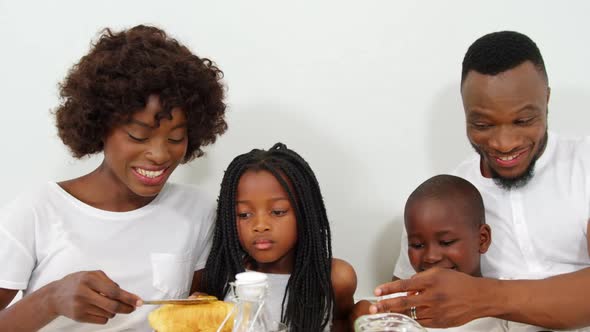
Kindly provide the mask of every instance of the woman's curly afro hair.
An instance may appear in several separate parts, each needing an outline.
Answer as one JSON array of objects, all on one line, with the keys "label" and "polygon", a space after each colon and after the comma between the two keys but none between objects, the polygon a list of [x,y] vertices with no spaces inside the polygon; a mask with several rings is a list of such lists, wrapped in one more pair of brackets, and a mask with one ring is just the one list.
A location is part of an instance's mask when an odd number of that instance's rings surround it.
[{"label": "woman's curly afro hair", "polygon": [[163,109],[156,117],[157,124],[162,117],[171,118],[171,109],[179,107],[186,113],[188,124],[188,147],[183,163],[203,155],[202,147],[215,142],[217,136],[223,134],[228,127],[224,119],[226,106],[224,102],[224,87],[221,81],[223,74],[209,59],[199,58],[176,40],[168,37],[163,30],[153,27],[141,25],[117,33],[106,28],[89,53],[82,58],[70,71],[60,86],[61,103],[55,111],[58,135],[76,158],[103,151],[103,140],[112,128],[128,121],[133,113],[144,108],[150,95],[158,95]]}]

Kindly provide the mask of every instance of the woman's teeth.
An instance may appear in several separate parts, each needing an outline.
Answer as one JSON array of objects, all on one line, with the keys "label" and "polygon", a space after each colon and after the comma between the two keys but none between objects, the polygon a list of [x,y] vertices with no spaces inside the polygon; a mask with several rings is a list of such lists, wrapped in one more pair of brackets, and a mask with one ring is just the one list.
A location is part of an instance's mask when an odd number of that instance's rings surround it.
[{"label": "woman's teeth", "polygon": [[498,157],[498,159],[505,161],[509,161],[514,159],[518,157],[518,155],[512,155],[514,156]]},{"label": "woman's teeth", "polygon": [[164,171],[164,169],[157,171],[150,171],[139,168],[136,168],[136,171],[143,176],[150,178],[155,178],[161,175]]}]

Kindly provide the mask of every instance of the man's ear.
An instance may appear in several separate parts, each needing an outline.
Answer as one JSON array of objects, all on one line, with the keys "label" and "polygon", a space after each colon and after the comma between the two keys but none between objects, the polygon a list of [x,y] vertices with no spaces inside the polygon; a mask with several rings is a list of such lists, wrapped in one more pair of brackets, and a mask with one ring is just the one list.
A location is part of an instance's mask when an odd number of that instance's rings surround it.
[{"label": "man's ear", "polygon": [[490,245],[492,240],[491,235],[491,229],[488,224],[484,224],[479,226],[479,239],[480,237],[479,250],[480,254],[482,254],[486,253],[489,248]]}]

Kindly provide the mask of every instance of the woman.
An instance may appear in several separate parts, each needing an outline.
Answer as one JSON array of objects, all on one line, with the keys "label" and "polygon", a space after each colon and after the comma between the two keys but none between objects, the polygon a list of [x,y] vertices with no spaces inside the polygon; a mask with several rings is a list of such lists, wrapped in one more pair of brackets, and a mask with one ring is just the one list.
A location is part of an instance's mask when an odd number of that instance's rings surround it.
[{"label": "woman", "polygon": [[[188,296],[193,280],[198,280],[208,254],[209,235],[213,225],[214,205],[202,193],[190,187],[167,183],[168,178],[177,166],[203,154],[201,147],[213,143],[226,129],[222,73],[210,60],[197,57],[187,48],[156,27],[139,26],[117,33],[106,29],[92,49],[71,70],[61,86],[62,101],[55,113],[59,136],[76,158],[102,152],[105,158],[97,170],[75,179],[46,185],[17,199],[0,211],[0,261],[4,262],[0,276],[0,326],[5,330],[81,331],[149,330],[146,317],[151,308],[141,306],[143,297],[151,299]],[[20,289],[26,295],[10,308],[6,308]]]}]

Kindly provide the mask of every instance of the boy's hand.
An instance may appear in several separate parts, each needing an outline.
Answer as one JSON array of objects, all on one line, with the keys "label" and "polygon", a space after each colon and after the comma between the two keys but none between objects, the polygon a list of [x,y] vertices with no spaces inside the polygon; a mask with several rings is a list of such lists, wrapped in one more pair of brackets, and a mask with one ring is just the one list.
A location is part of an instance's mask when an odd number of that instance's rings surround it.
[{"label": "boy's hand", "polygon": [[49,309],[57,315],[62,315],[79,322],[83,322],[99,324],[105,324],[117,314],[122,313],[127,314],[133,312],[138,305],[141,305],[141,298],[122,289],[102,271],[85,271],[69,274],[60,280],[53,282],[51,286],[52,290],[49,296]]},{"label": "boy's hand", "polygon": [[349,318],[349,322],[351,329],[351,331],[354,330],[354,324],[355,322],[359,317],[370,313],[369,309],[372,303],[366,300],[361,300],[354,305]]},{"label": "boy's hand", "polygon": [[459,326],[482,316],[477,311],[477,304],[481,302],[486,290],[482,284],[483,278],[476,278],[463,273],[448,269],[433,268],[416,274],[410,279],[393,281],[379,286],[375,289],[375,295],[380,296],[400,292],[407,292],[411,295],[384,300],[372,305],[370,309],[370,313],[385,312],[396,312],[412,317],[412,306],[417,320],[422,326],[439,328]]}]

